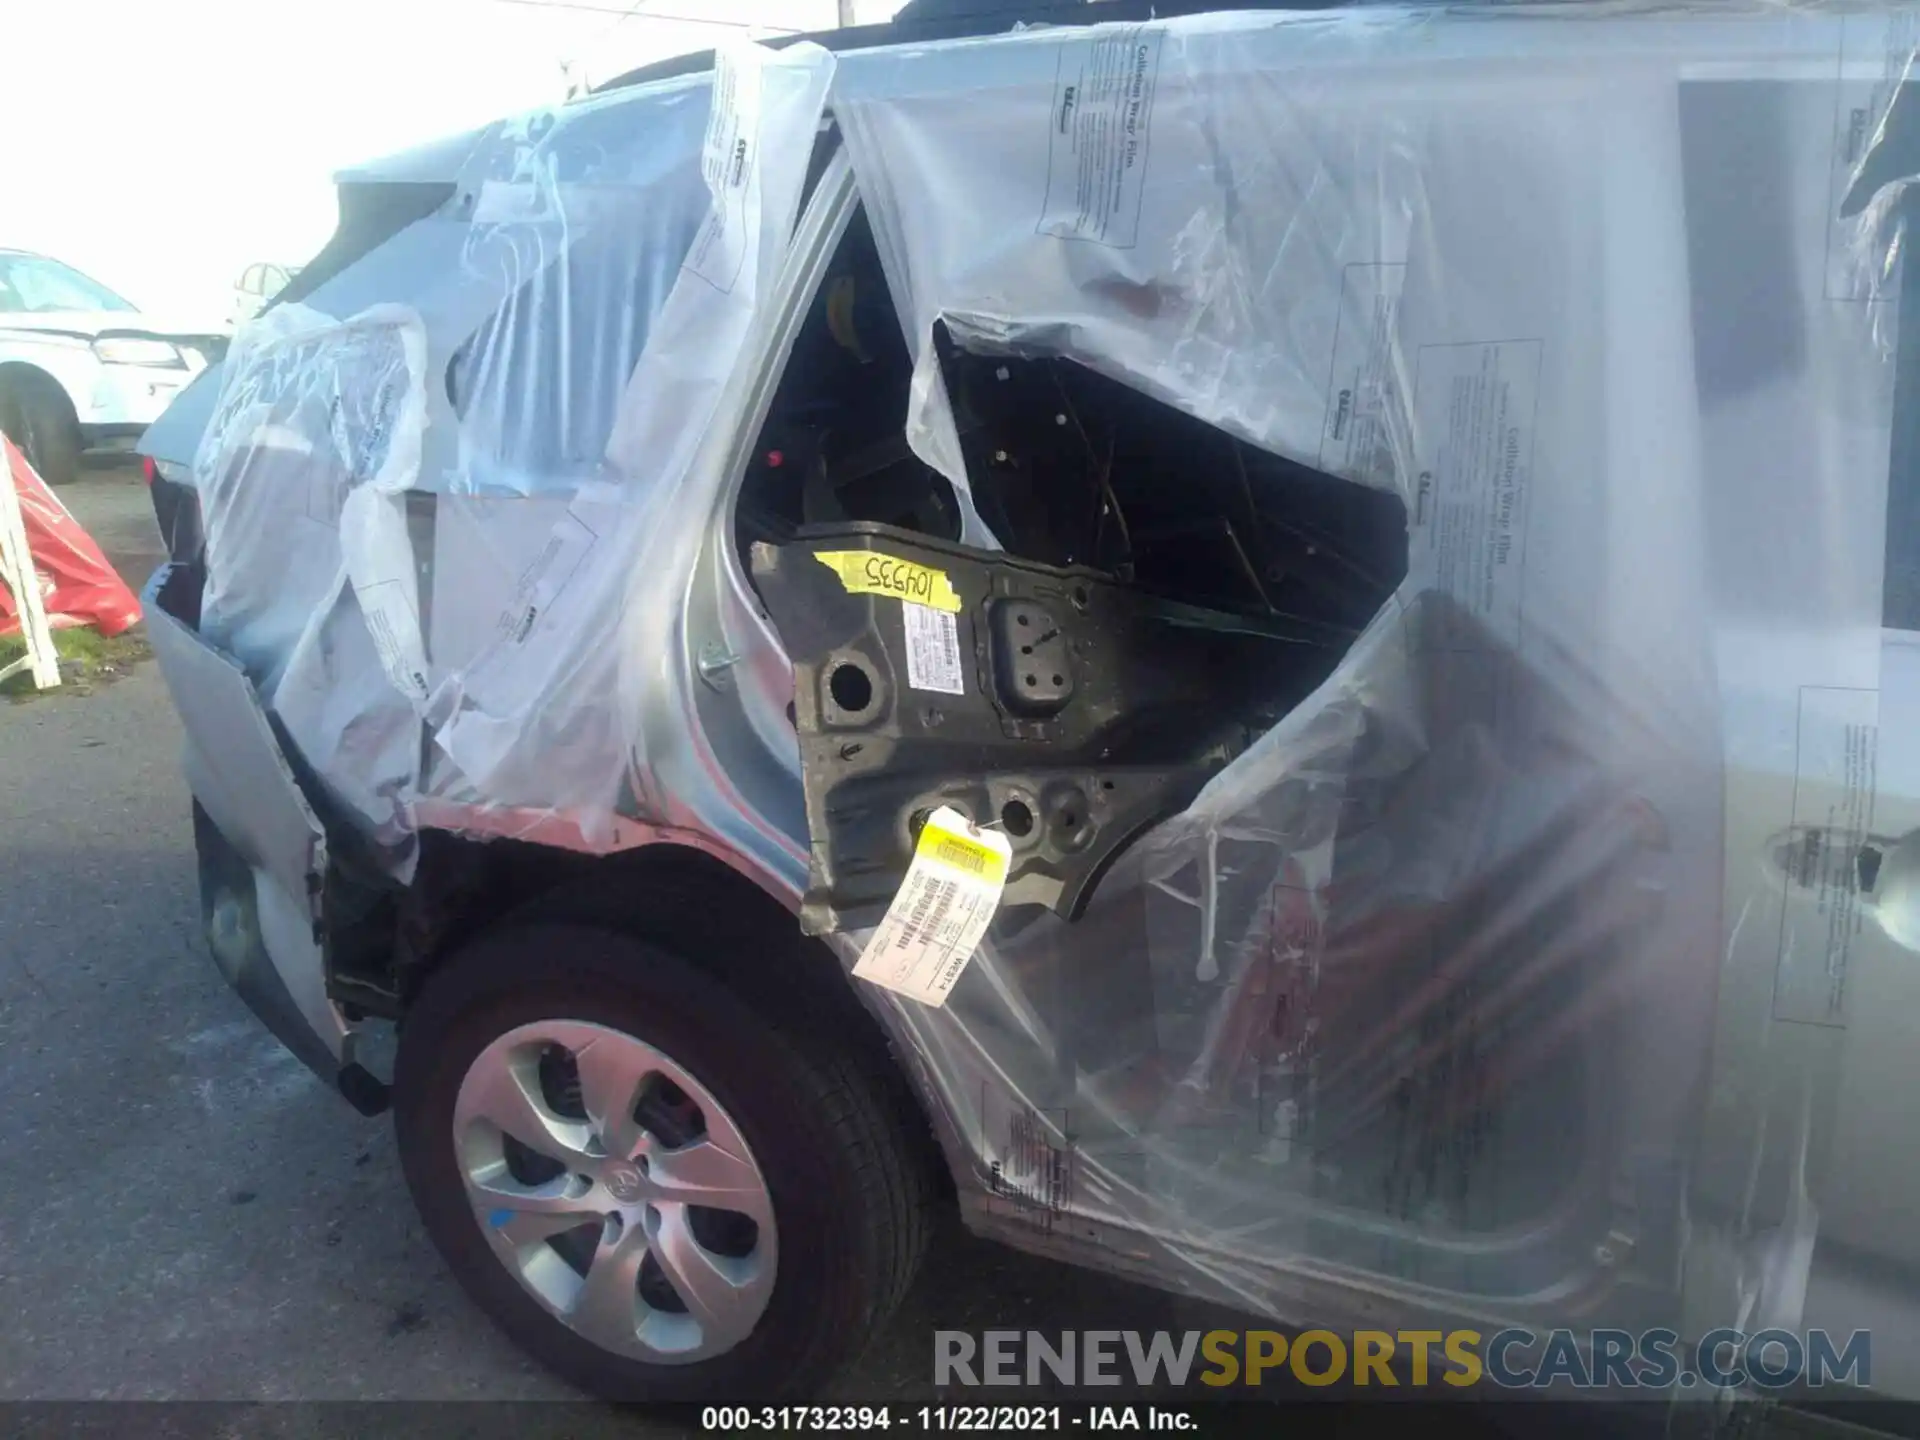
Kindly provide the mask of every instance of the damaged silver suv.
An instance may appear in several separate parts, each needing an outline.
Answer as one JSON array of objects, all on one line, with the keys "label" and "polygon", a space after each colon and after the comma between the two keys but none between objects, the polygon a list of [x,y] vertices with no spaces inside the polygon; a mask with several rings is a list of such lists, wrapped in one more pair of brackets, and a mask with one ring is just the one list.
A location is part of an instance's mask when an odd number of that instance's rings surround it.
[{"label": "damaged silver suv", "polygon": [[341,176],[337,236],[148,434],[173,547],[148,596],[155,647],[185,727],[207,934],[215,962],[278,1036],[366,1114],[393,1107],[407,1181],[431,1236],[476,1303],[533,1356],[598,1394],[711,1400],[808,1393],[858,1350],[909,1285],[935,1205],[1008,1243],[1292,1321],[1377,1328],[1874,1329],[1873,1383],[1915,1389],[1920,1120],[1905,1098],[1919,981],[1920,468],[1910,416],[1920,325],[1897,300],[1909,128],[1902,18],[1804,8],[1174,14],[1114,0],[1060,24],[977,38],[875,35],[731,50]]}]

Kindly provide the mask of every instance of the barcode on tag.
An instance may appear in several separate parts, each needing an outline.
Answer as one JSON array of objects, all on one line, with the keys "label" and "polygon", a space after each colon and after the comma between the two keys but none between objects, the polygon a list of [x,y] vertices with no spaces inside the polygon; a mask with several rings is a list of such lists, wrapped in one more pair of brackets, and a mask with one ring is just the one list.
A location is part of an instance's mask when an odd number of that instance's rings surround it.
[{"label": "barcode on tag", "polygon": [[923,888],[912,914],[898,942],[902,949],[915,944],[923,934],[936,932],[944,922],[958,892],[958,885],[947,881],[936,881]]},{"label": "barcode on tag", "polygon": [[985,874],[990,857],[986,852],[975,848],[958,844],[946,836],[940,836],[932,843],[929,852],[934,858],[976,874]]},{"label": "barcode on tag", "polygon": [[912,689],[954,695],[965,695],[956,617],[953,613],[912,602],[904,602],[902,608],[907,657],[908,684]]},{"label": "barcode on tag", "polygon": [[940,807],[926,823],[901,887],[852,972],[858,977],[934,1007],[942,1006],[986,933],[1005,885],[1011,857],[1010,841],[998,832],[974,830],[963,816],[949,807]]}]

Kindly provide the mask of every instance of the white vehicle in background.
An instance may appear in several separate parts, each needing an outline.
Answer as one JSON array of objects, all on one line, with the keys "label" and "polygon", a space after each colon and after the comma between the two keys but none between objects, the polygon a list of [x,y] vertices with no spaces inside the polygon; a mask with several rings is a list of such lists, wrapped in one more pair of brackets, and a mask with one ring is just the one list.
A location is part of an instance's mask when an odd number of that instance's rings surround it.
[{"label": "white vehicle in background", "polygon": [[163,326],[108,288],[57,259],[20,250],[0,249],[0,431],[11,437],[46,481],[57,485],[73,478],[82,451],[127,447],[226,346],[216,326]]},{"label": "white vehicle in background", "polygon": [[269,262],[256,262],[247,266],[235,282],[231,324],[235,328],[256,316],[298,275],[301,267],[281,265]]}]

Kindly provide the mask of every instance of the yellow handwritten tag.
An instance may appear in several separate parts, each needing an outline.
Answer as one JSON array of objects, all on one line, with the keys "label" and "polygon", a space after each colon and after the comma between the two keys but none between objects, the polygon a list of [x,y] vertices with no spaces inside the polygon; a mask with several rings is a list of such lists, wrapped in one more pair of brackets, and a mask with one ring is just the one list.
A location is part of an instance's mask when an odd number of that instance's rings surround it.
[{"label": "yellow handwritten tag", "polygon": [[847,593],[887,595],[950,613],[958,613],[963,605],[944,571],[875,552],[857,551],[835,552],[816,552],[814,558],[835,572]]},{"label": "yellow handwritten tag", "polygon": [[1007,881],[1011,854],[1010,841],[1001,832],[974,829],[960,812],[942,805],[925,823],[903,883],[853,970],[855,976],[937,1008],[942,1006],[987,931]]}]

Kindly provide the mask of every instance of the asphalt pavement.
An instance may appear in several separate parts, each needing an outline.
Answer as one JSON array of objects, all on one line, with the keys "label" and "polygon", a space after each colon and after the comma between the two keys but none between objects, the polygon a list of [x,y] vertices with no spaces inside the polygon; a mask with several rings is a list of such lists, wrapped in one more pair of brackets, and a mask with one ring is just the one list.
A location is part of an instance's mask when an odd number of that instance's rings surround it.
[{"label": "asphalt pavement", "polygon": [[[154,662],[84,695],[51,693],[0,710],[0,1249],[0,1401],[96,1398],[168,1400],[558,1400],[578,1397],[522,1357],[465,1301],[411,1213],[387,1124],[360,1118],[271,1039],[220,980],[200,941],[187,792],[176,768],[181,732]],[[834,1393],[849,1402],[930,1397],[934,1329],[1188,1329],[1208,1319],[1187,1301],[979,1242],[948,1226],[902,1314]],[[126,465],[93,470],[59,493],[131,582],[141,584],[162,554],[136,470]]]}]

